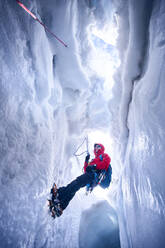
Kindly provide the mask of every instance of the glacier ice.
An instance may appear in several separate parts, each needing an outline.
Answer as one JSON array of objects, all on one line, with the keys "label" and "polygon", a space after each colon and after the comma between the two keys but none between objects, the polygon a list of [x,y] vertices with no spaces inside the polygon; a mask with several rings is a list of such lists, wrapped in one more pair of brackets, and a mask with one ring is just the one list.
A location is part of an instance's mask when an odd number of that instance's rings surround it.
[{"label": "glacier ice", "polygon": [[98,203],[94,204],[88,209],[83,212],[80,221],[79,243],[79,247],[82,248],[86,248],[84,247],[91,248],[100,247],[104,248],[109,247],[120,247],[119,233],[118,228],[119,230],[117,218],[115,211],[106,201],[101,201]]},{"label": "glacier ice", "polygon": [[[56,34],[68,44],[68,48],[64,47],[59,43],[25,12],[18,5],[16,1],[10,1],[2,0],[0,4],[0,56],[1,60],[0,75],[0,202],[0,247],[5,248],[40,247],[49,248],[53,247],[62,248],[84,247],[86,230],[82,234],[81,229],[87,228],[85,219],[101,228],[107,227],[108,231],[105,240],[106,246],[115,223],[116,236],[120,230],[120,241],[121,247],[136,247],[164,248],[165,244],[164,232],[165,228],[164,153],[164,52],[165,38],[164,26],[165,18],[165,5],[163,0],[151,1],[143,0],[115,1],[79,0],[21,1]],[[111,188],[103,194],[97,190],[87,198],[83,189],[77,194],[63,214],[57,221],[53,221],[48,214],[47,203],[50,187],[54,181],[60,186],[65,185],[81,173],[84,157],[76,158],[72,156],[88,132],[91,145],[99,136],[95,135],[97,130],[105,133],[105,142],[112,158],[113,178]],[[116,48],[113,41],[110,47],[99,35],[99,31],[115,26],[118,33]],[[95,222],[95,217],[101,211],[105,212],[102,223]],[[111,204],[117,212],[118,220],[113,211]],[[91,239],[91,248],[96,240]],[[106,215],[110,215],[108,224],[107,219]],[[103,67],[107,73],[102,73]],[[99,62],[104,59],[103,64]],[[82,150],[86,149],[83,145]]]}]

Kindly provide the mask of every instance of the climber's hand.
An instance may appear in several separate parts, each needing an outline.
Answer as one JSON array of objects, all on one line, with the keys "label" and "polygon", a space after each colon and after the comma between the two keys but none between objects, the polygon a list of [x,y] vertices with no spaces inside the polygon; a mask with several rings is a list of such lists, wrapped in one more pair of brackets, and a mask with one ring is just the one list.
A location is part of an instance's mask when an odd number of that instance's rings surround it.
[{"label": "climber's hand", "polygon": [[89,163],[88,162],[90,158],[90,154],[88,153],[85,159],[85,162]]}]

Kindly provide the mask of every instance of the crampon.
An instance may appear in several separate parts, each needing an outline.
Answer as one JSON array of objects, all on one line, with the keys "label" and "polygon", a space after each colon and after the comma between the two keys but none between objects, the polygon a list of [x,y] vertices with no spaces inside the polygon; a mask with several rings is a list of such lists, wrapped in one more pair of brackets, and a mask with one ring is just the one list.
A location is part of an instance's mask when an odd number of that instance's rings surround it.
[{"label": "crampon", "polygon": [[52,188],[51,189],[50,193],[51,195],[51,199],[48,199],[48,204],[49,210],[51,214],[51,215],[53,218],[60,217],[62,215],[63,211],[60,205],[60,202],[58,198],[58,192],[56,184],[54,183]]}]

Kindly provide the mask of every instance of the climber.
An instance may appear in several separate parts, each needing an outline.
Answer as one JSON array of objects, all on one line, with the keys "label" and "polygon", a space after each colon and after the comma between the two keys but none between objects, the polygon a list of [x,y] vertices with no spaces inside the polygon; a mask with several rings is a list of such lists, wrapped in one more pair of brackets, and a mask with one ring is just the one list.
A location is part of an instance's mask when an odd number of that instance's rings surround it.
[{"label": "climber", "polygon": [[52,199],[53,200],[49,200],[49,208],[52,214],[52,217],[60,216],[65,208],[66,208],[71,200],[74,196],[77,191],[82,187],[84,187],[87,185],[93,185],[93,181],[94,181],[97,174],[99,176],[102,171],[103,171],[107,172],[110,166],[110,162],[111,160],[108,154],[104,153],[104,146],[101,144],[95,144],[94,146],[94,150],[95,158],[90,162],[89,163],[90,155],[88,152],[84,164],[84,174],[78,177],[69,184],[67,186],[61,187],[58,190],[56,185],[54,184],[53,188],[51,189]]}]

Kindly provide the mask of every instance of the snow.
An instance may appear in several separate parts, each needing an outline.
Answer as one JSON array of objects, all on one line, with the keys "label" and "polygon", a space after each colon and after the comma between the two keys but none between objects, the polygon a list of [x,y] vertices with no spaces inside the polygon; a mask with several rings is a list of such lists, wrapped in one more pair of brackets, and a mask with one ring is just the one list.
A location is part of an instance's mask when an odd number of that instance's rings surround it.
[{"label": "snow", "polygon": [[[22,1],[53,32],[68,45],[67,49],[60,43],[18,5],[16,1],[5,1],[0,2],[0,56],[1,60],[0,75],[0,202],[0,243],[2,248],[14,248],[18,247],[37,248],[66,248],[111,246],[111,242],[114,238],[116,247],[137,247],[164,248],[165,243],[164,232],[165,228],[164,153],[164,68],[164,56],[165,34],[164,30],[165,14],[165,5],[163,0],[154,1],[140,0],[118,1],[74,0],[70,1],[60,0],[50,0],[48,4],[44,0]],[[73,155],[81,143],[78,154],[87,150],[86,143],[81,144],[88,136],[90,156],[93,157],[93,143],[98,142],[104,144],[106,152],[111,156],[113,173],[112,182],[108,190],[96,188],[91,195],[85,196],[85,189],[81,189],[76,195],[60,218],[54,220],[49,216],[47,204],[50,189],[54,181],[60,186],[66,185],[82,173],[85,154],[77,157]],[[98,227],[96,236],[95,227]]]}]

